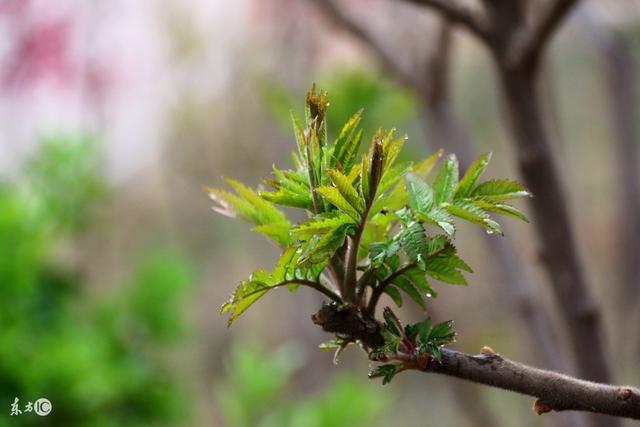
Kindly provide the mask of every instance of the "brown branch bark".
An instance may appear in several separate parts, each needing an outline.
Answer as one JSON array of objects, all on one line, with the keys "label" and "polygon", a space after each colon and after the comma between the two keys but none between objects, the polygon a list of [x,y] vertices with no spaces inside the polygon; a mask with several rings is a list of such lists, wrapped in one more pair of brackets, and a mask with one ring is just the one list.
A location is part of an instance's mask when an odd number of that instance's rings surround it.
[{"label": "brown branch bark", "polygon": [[335,25],[348,32],[357,39],[363,42],[364,45],[373,52],[378,59],[384,71],[403,85],[409,87],[413,87],[420,84],[411,74],[407,72],[397,65],[397,61],[371,34],[344,12],[335,0],[318,0],[313,2],[321,11],[325,17],[329,18]]},{"label": "brown branch bark", "polygon": [[483,17],[453,0],[404,0],[410,3],[428,7],[437,12],[446,20],[450,21],[451,23],[456,24],[472,33],[482,41],[486,42],[489,38],[489,34]]},{"label": "brown branch bark", "polygon": [[573,9],[579,0],[552,0],[540,13],[540,17],[533,23],[532,28],[528,30],[523,28],[517,36],[512,39],[512,47],[514,51],[510,53],[512,63],[515,68],[526,69],[533,69],[537,68],[541,58],[554,34],[563,21]]},{"label": "brown branch bark", "polygon": [[441,374],[531,396],[538,399],[534,408],[539,414],[551,411],[575,410],[640,420],[640,389],[634,387],[610,385],[581,380],[565,375],[532,367],[504,358],[497,353],[491,354],[470,355],[444,348],[442,352],[442,362],[432,360],[425,371]]},{"label": "brown branch bark", "polygon": [[[426,366],[422,371],[441,374],[477,383],[523,394],[537,398],[533,409],[539,414],[554,411],[581,411],[640,420],[640,389],[629,386],[620,386],[586,381],[562,374],[529,366],[505,358],[485,346],[479,355],[470,355],[446,348],[440,348],[441,359],[437,360],[432,356]],[[382,345],[385,341],[382,333],[384,326],[366,313],[362,313],[354,306],[339,307],[334,304],[325,304],[312,318],[313,322],[321,327],[324,331],[338,334],[346,339],[358,339],[364,344],[365,349]],[[409,358],[403,358],[401,370],[418,370],[417,365]],[[603,418],[608,420],[610,425],[614,425],[618,418]]]}]

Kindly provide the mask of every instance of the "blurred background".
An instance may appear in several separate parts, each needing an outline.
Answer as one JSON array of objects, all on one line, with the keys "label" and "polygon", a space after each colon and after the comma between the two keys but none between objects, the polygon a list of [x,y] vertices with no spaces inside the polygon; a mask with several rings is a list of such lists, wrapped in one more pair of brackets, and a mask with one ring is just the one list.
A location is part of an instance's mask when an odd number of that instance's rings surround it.
[{"label": "blurred background", "polygon": [[[393,127],[409,135],[406,157],[417,159],[442,147],[463,159],[488,151],[495,153],[488,175],[517,177],[513,149],[505,132],[493,67],[484,48],[464,33],[441,23],[430,11],[388,0],[240,0],[234,1],[154,0],[0,0],[0,426],[336,426],[550,426],[571,418],[564,415],[532,416],[530,398],[431,375],[400,375],[387,387],[366,379],[368,360],[354,348],[344,353],[338,366],[316,346],[330,338],[309,321],[323,298],[302,288],[296,296],[283,289],[267,297],[228,329],[218,310],[238,282],[257,268],[271,268],[278,251],[245,224],[214,215],[202,185],[223,186],[226,175],[257,187],[275,164],[288,165],[294,143],[288,120],[289,109],[301,113],[305,92],[313,81],[330,93],[329,134],[363,106],[365,136],[379,127]],[[628,266],[637,263],[640,234],[632,225],[640,215],[630,202],[637,194],[640,52],[640,4],[632,0],[584,1],[558,34],[544,68],[541,89],[579,245],[595,298],[602,309],[611,361],[618,383],[640,383],[640,283],[629,279]],[[507,247],[471,227],[461,226],[457,234],[460,253],[474,269],[468,288],[438,284],[439,297],[429,303],[430,315],[440,321],[453,318],[459,335],[455,349],[475,353],[485,344],[515,360],[572,373],[574,367],[541,264],[532,227],[505,218]],[[11,405],[18,397],[20,408],[42,396],[51,400],[54,410],[47,418],[28,413],[10,417]],[[409,321],[424,318],[419,309],[406,305],[401,316]],[[531,328],[545,321],[540,344]]]}]

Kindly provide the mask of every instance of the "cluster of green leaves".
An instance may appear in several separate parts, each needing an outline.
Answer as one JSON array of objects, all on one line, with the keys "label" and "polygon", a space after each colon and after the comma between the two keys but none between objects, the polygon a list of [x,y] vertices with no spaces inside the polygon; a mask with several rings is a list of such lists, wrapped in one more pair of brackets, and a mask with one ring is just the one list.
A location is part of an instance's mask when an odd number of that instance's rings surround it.
[{"label": "cluster of green leaves", "polygon": [[385,346],[373,349],[369,355],[372,360],[379,361],[397,360],[399,363],[389,363],[376,366],[369,373],[370,378],[383,378],[383,384],[387,384],[399,372],[410,367],[411,368],[425,369],[432,359],[441,360],[440,347],[455,341],[455,333],[452,328],[454,321],[449,321],[433,324],[431,318],[427,317],[424,321],[404,326],[393,312],[388,307],[383,311],[384,321]]},{"label": "cluster of green leaves", "polygon": [[361,379],[345,374],[337,374],[321,389],[309,394],[292,396],[292,388],[295,384],[296,375],[303,369],[305,362],[303,350],[292,341],[266,351],[262,346],[246,343],[235,343],[224,361],[224,377],[216,380],[215,400],[225,422],[230,427],[341,427],[364,426],[370,427],[385,425],[385,411],[391,403],[380,389],[370,388]]},{"label": "cluster of green leaves", "polygon": [[[456,231],[454,217],[480,225],[490,233],[502,234],[500,226],[490,213],[527,218],[507,201],[529,195],[526,189],[514,180],[498,179],[480,182],[491,156],[486,154],[477,159],[460,179],[456,155],[447,155],[432,178],[430,172],[435,169],[442,156],[440,151],[417,163],[399,161],[398,156],[406,140],[404,136],[397,137],[393,131],[377,131],[366,149],[362,148],[361,110],[350,118],[333,141],[328,139],[326,114],[329,103],[327,94],[313,89],[307,94],[305,124],[292,114],[292,119],[297,151],[292,154],[293,168],[288,170],[273,169],[273,177],[264,182],[273,189],[255,191],[233,180],[227,180],[236,193],[211,188],[208,193],[217,205],[213,208],[221,214],[246,220],[256,225],[254,230],[265,235],[282,248],[282,255],[273,272],[257,271],[247,280],[240,283],[228,302],[223,305],[222,312],[230,314],[230,323],[269,290],[285,285],[293,289],[299,285],[312,287],[339,303],[351,304],[372,315],[382,293],[388,294],[398,306],[402,304],[402,292],[424,308],[424,296],[435,296],[430,280],[435,279],[452,284],[467,284],[463,271],[471,272],[471,268],[458,256],[452,240]],[[308,218],[294,225],[276,205],[304,209]]]},{"label": "cluster of green leaves", "polygon": [[[170,358],[182,344],[186,328],[184,308],[193,278],[190,264],[182,257],[170,251],[155,251],[142,257],[125,286],[118,287],[107,299],[102,291],[97,299],[86,290],[91,286],[83,275],[56,257],[57,250],[63,241],[68,248],[78,233],[93,223],[91,213],[101,207],[107,186],[97,167],[99,160],[95,144],[76,138],[55,138],[47,140],[33,158],[25,164],[26,170],[16,177],[21,183],[6,180],[0,181],[0,334],[0,400],[8,405],[18,396],[21,411],[27,402],[44,396],[51,400],[54,410],[45,418],[50,425],[79,426],[108,426],[189,425],[190,403],[180,379]],[[33,426],[40,421],[34,413],[10,418],[7,405],[6,411],[0,418],[0,426]]]}]

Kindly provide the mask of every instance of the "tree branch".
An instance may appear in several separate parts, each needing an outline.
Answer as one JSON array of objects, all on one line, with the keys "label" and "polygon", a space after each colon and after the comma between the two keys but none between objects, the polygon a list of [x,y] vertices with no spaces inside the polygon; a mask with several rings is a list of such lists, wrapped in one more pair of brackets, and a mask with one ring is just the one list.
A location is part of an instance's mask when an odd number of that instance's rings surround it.
[{"label": "tree branch", "polygon": [[313,281],[301,279],[290,279],[278,283],[274,285],[270,286],[270,288],[274,288],[284,286],[291,284],[296,284],[309,287],[323,294],[328,297],[333,301],[337,302],[341,302],[341,298],[331,290],[321,284],[321,283]]},{"label": "tree branch", "polygon": [[523,37],[519,39],[515,37],[510,57],[510,61],[513,66],[523,69],[536,68],[540,61],[540,59],[553,35],[562,22],[578,2],[578,0],[555,0],[549,3],[547,8],[541,11],[540,17],[530,30],[524,33]]},{"label": "tree branch", "polygon": [[417,79],[412,75],[404,70],[398,65],[398,61],[364,28],[355,21],[336,4],[335,0],[319,0],[314,3],[332,22],[348,32],[368,47],[375,55],[379,60],[384,71],[395,78],[401,84],[410,88],[419,86],[423,83]]},{"label": "tree branch", "polygon": [[[432,356],[424,369],[420,369],[412,356],[405,354],[401,357],[388,359],[401,361],[396,372],[407,370],[416,370],[441,374],[480,384],[528,395],[537,398],[533,408],[539,415],[547,412],[573,410],[636,419],[640,420],[640,390],[636,387],[612,385],[586,381],[555,372],[529,366],[504,358],[488,347],[484,347],[479,355],[470,355],[446,348],[440,348],[441,357],[439,361]],[[338,306],[334,304],[325,304],[311,319],[325,331],[337,334],[346,339],[360,340],[367,347],[378,347],[384,344],[383,325],[368,314],[359,310],[356,306]]]},{"label": "tree branch", "polygon": [[582,380],[558,373],[532,367],[504,358],[496,353],[470,355],[444,348],[442,348],[442,362],[432,360],[424,371],[437,373],[531,396],[538,398],[533,409],[540,414],[551,411],[575,410],[635,419],[640,419],[640,388],[602,384]]},{"label": "tree branch", "polygon": [[472,33],[484,42],[488,42],[490,36],[485,22],[482,17],[457,2],[450,0],[403,0],[405,1],[430,8],[440,14],[444,18],[458,25]]}]

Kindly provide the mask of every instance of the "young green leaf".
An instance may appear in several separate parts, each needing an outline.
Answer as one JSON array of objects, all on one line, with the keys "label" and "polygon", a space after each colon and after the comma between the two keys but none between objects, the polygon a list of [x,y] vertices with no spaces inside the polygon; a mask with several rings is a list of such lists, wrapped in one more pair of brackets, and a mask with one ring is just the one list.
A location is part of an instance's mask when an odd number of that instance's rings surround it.
[{"label": "young green leaf", "polygon": [[435,201],[438,205],[451,199],[458,184],[458,161],[455,155],[451,153],[445,160],[433,184],[433,187],[435,195]]},{"label": "young green leaf", "polygon": [[424,262],[426,257],[427,249],[427,243],[424,229],[421,223],[413,222],[403,228],[399,234],[399,238],[400,244],[409,259],[414,262],[423,269],[425,268]]},{"label": "young green leaf", "polygon": [[420,292],[416,288],[410,280],[403,276],[399,276],[394,279],[392,283],[407,294],[407,295],[423,309],[427,309],[426,308],[425,302]]},{"label": "young green leaf", "polygon": [[466,285],[467,283],[466,279],[458,269],[442,259],[436,258],[431,258],[427,264],[426,273],[432,277],[447,283],[453,284]]},{"label": "young green leaf", "polygon": [[398,307],[402,307],[403,302],[402,297],[398,289],[393,286],[388,286],[384,288],[384,293],[387,294]]},{"label": "young green leaf", "polygon": [[284,247],[288,246],[291,242],[291,238],[290,233],[291,229],[291,225],[288,221],[286,222],[281,222],[259,225],[253,228],[252,231],[260,233],[270,238]]},{"label": "young green leaf", "polygon": [[446,233],[451,237],[455,232],[455,227],[453,223],[453,219],[446,210],[438,208],[433,208],[426,214],[417,214],[418,219],[425,221],[430,224],[434,225],[442,229]]},{"label": "young green leaf", "polygon": [[507,200],[517,198],[530,196],[530,194],[523,185],[515,181],[504,179],[493,179],[485,182],[476,187],[471,194],[471,197],[480,198],[487,198],[492,201]]},{"label": "young green leaf", "polygon": [[251,275],[249,279],[240,283],[229,299],[221,308],[221,314],[230,313],[228,323],[230,326],[232,322],[268,291],[279,284],[275,282],[271,274],[263,270],[257,270]]},{"label": "young green leaf", "polygon": [[370,379],[382,377],[383,381],[382,384],[385,385],[390,382],[397,372],[397,365],[391,364],[386,364],[377,366],[371,370],[368,375]]},{"label": "young green leaf", "polygon": [[305,240],[313,236],[320,234],[325,234],[337,229],[346,225],[355,225],[354,219],[343,213],[334,211],[329,213],[319,215],[304,222],[299,225],[292,230],[294,237],[298,239]]},{"label": "young green leaf", "polygon": [[417,175],[413,173],[407,174],[405,179],[408,196],[409,206],[417,212],[427,215],[431,210],[434,204],[435,198],[433,189],[422,179]]},{"label": "young green leaf", "polygon": [[463,198],[468,196],[471,192],[488,165],[493,154],[489,152],[479,157],[470,165],[462,179],[460,181],[455,192],[454,198]]},{"label": "young green leaf", "polygon": [[316,192],[323,196],[323,198],[340,210],[348,215],[356,221],[360,221],[360,212],[349,203],[340,192],[337,188],[327,186],[317,187]]},{"label": "young green leaf", "polygon": [[345,200],[360,214],[364,211],[364,200],[360,196],[357,191],[352,185],[348,177],[344,175],[339,171],[335,169],[329,169],[327,172],[333,183]]},{"label": "young green leaf", "polygon": [[444,209],[450,214],[484,227],[491,233],[503,234],[501,226],[484,211],[476,205],[471,202],[464,200],[457,200],[453,203],[447,203],[443,205]]},{"label": "young green leaf", "polygon": [[529,221],[525,214],[516,208],[508,204],[504,203],[497,203],[491,202],[484,200],[480,199],[478,200],[474,200],[473,203],[480,208],[493,213],[509,216],[528,222]]},{"label": "young green leaf", "polygon": [[361,119],[362,110],[358,110],[347,122],[343,127],[338,137],[334,143],[333,150],[333,156],[330,165],[333,167],[340,167],[345,173],[349,173],[356,157],[360,144],[362,136],[362,130],[357,131],[357,127]]}]

